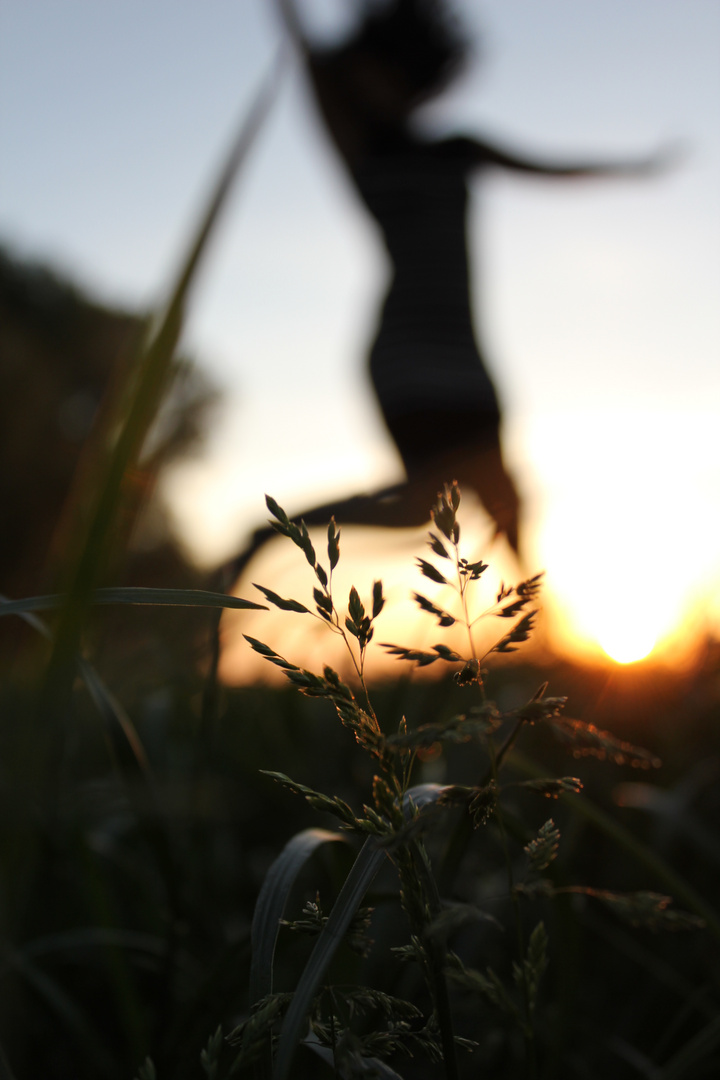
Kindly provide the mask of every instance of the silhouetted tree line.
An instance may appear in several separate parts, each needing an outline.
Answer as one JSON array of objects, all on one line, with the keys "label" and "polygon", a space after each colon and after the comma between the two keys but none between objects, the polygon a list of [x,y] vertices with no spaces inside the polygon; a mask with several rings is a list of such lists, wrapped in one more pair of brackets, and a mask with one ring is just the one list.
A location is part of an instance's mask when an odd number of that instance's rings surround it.
[{"label": "silhouetted tree line", "polygon": [[[56,270],[41,263],[22,260],[0,246],[0,593],[13,598],[56,590],[74,516],[67,511],[72,501],[83,498],[83,472],[92,456],[92,431],[105,402],[126,371],[146,323],[144,315],[106,306],[90,296]],[[188,360],[182,360],[175,386],[161,417],[144,482],[148,488],[141,513],[133,525],[124,563],[113,568],[114,584],[191,587],[204,583],[183,548],[157,484],[167,466],[197,446],[215,393]],[[22,633],[14,619],[0,629],[4,640]]]}]

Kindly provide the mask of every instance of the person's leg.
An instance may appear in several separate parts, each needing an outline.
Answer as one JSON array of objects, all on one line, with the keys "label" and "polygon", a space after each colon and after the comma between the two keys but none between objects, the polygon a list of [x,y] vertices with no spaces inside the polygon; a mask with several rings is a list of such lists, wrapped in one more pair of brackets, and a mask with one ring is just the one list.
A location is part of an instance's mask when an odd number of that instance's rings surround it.
[{"label": "person's leg", "polygon": [[505,467],[500,443],[499,428],[500,418],[496,412],[453,410],[439,410],[386,419],[387,425],[400,452],[409,480],[426,498],[429,493],[428,507],[432,505],[436,493],[446,483],[457,480],[461,487],[475,491],[487,511],[496,522],[496,531],[504,533],[517,555],[519,544],[519,499],[512,479]]},{"label": "person's leg", "polygon": [[[518,515],[519,501],[513,481],[505,469],[500,446],[497,420],[471,414],[440,412],[407,417],[388,425],[398,448],[408,476],[406,481],[373,492],[327,502],[291,518],[296,524],[303,520],[308,527],[325,526],[333,516],[338,524],[393,528],[419,527],[430,521],[430,511],[443,485],[457,479],[460,486],[474,490],[496,523],[497,532],[503,532],[514,551],[518,552]],[[230,565],[236,577],[276,532],[270,525],[255,531],[250,542]]]},{"label": "person's leg", "polygon": [[363,494],[324,504],[292,518],[298,523],[301,519],[309,526],[327,524],[332,516],[339,525],[356,525],[393,528],[420,526],[430,519],[430,507],[434,496],[434,492],[426,499],[427,485],[423,476],[411,479],[368,494]]},{"label": "person's leg", "polygon": [[[333,517],[339,525],[396,528],[419,527],[430,520],[430,510],[437,493],[425,474],[411,480],[387,487],[373,493],[363,494],[328,502],[293,516],[291,520],[297,524],[302,520],[308,527],[326,526]],[[233,573],[238,576],[249,562],[277,532],[269,525],[255,531],[248,545],[231,563]]]},{"label": "person's leg", "polygon": [[498,443],[497,447],[468,448],[457,463],[455,473],[460,487],[470,488],[476,492],[487,512],[494,519],[496,526],[496,533],[504,533],[515,554],[519,556],[520,542],[519,513],[520,501],[513,480],[505,469]]}]

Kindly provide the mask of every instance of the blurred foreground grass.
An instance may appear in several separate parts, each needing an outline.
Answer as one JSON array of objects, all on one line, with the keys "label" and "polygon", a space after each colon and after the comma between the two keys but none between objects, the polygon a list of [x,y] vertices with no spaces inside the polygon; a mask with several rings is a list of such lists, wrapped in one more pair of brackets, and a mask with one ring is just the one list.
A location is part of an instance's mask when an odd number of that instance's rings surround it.
[{"label": "blurred foreground grass", "polygon": [[[164,665],[124,684],[111,650],[100,663],[131,714],[149,764],[146,773],[135,768],[125,747],[113,745],[87,692],[78,687],[50,784],[36,770],[47,734],[31,708],[38,687],[3,670],[1,746],[3,956],[0,1037],[13,1076],[129,1078],[149,1053],[160,1077],[201,1077],[199,1051],[220,1022],[226,1032],[246,1013],[252,910],[266,870],[293,831],[318,823],[314,811],[258,773],[261,768],[287,772],[319,790],[330,790],[355,805],[371,783],[370,771],[328,705],[287,691],[260,687],[221,693],[215,716],[202,715],[203,677],[173,653],[178,616],[167,612],[143,638],[150,653],[164,651]],[[553,1005],[555,1058],[542,1075],[603,1077],[649,1075],[692,1078],[715,1075],[718,1058],[718,940],[707,932],[678,935],[633,931],[578,896],[543,906],[552,949],[544,995]],[[720,736],[717,668],[710,664],[685,678],[651,671],[592,671],[557,665],[550,684],[568,690],[572,712],[644,745],[664,759],[662,769],[651,776],[597,761],[572,762],[566,748],[530,734],[524,749],[549,775],[579,772],[589,801],[648,847],[710,907],[720,909]],[[668,884],[569,803],[551,808],[564,836],[557,869],[562,878],[621,891],[646,888],[667,893]],[[404,679],[374,692],[381,724],[404,713],[412,726],[449,717],[461,707],[459,688],[450,679],[415,685]],[[455,889],[491,906],[493,890],[502,888],[502,856],[483,830],[464,853]],[[479,752],[453,747],[424,765],[424,779],[473,783],[484,766]],[[525,701],[548,673],[517,664],[492,678],[489,690],[504,708]],[[329,859],[298,888],[295,910],[319,888],[328,897],[336,891],[348,857]],[[276,965],[276,987],[290,990],[303,945],[281,936]],[[519,792],[513,808],[523,820],[542,824],[548,808]],[[95,635],[119,634],[117,613],[96,619]],[[207,614],[187,613],[199,638],[207,628]],[[490,1053],[486,1076],[512,1075]],[[299,1075],[320,1075],[320,1065],[298,1061]],[[496,944],[488,937],[486,959],[502,967]],[[137,623],[144,613],[127,609],[121,619]],[[398,976],[375,971],[380,986]],[[382,881],[373,902],[382,905]]]}]

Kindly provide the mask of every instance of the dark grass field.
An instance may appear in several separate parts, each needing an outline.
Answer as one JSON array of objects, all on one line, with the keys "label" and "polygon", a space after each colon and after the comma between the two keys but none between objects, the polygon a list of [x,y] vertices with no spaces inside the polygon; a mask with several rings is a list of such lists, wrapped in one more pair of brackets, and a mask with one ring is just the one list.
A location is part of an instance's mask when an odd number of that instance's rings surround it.
[{"label": "dark grass field", "polygon": [[[337,825],[260,773],[262,769],[286,772],[303,784],[343,798],[357,811],[370,797],[372,768],[326,702],[308,699],[294,690],[259,687],[220,693],[203,711],[204,680],[172,641],[198,642],[208,615],[190,614],[185,635],[169,632],[167,611],[151,619],[133,610],[108,621],[117,642],[135,618],[145,649],[126,639],[128,675],[123,686],[121,646],[100,669],[127,707],[149,762],[144,772],[79,685],[62,733],[45,730],[29,663],[4,672],[1,729],[3,964],[0,1031],[7,1077],[133,1077],[148,1054],[161,1078],[203,1077],[200,1051],[220,1023],[227,1035],[249,1008],[250,923],[263,876],[288,839],[302,827]],[[644,771],[573,754],[539,725],[525,730],[504,775],[508,783],[531,774],[579,776],[585,791],[555,802],[517,787],[503,796],[513,861],[522,860],[522,844],[551,815],[563,834],[554,874],[555,883],[674,894],[679,910],[720,910],[720,746],[717,648],[710,645],[693,672],[680,677],[647,665],[586,670],[559,662],[541,671],[518,662],[488,676],[488,692],[504,710],[519,706],[547,679],[552,694],[568,694],[567,713],[645,747],[662,759],[661,768]],[[633,928],[591,897],[567,893],[552,899],[522,900],[523,918],[531,928],[542,917],[549,934],[549,962],[537,1005],[540,1077],[699,1077],[717,1075],[720,1050],[719,926],[673,932]],[[445,896],[477,905],[491,919],[459,930],[451,945],[508,979],[514,953],[503,851],[494,825],[468,829],[463,813],[454,810],[427,838]],[[365,962],[341,949],[332,976],[341,982],[357,980],[425,1003],[417,976],[387,950],[407,937],[390,866],[371,888],[373,949]],[[486,1001],[457,995],[457,1029],[480,1045],[460,1058],[462,1076],[529,1076],[511,1019]],[[464,691],[448,679],[418,684],[406,679],[377,688],[372,697],[383,729],[392,732],[403,714],[414,727],[466,709]],[[321,854],[303,871],[285,914],[292,919],[317,892],[328,909],[351,862],[349,850]],[[462,744],[417,765],[414,780],[475,784],[487,765],[480,748]],[[282,930],[276,958],[276,990],[292,990],[310,945]],[[299,1050],[293,1076],[333,1075],[309,1050]],[[440,1076],[420,1055],[392,1063],[404,1077]],[[227,1076],[237,1050],[225,1047],[217,1077]]]}]

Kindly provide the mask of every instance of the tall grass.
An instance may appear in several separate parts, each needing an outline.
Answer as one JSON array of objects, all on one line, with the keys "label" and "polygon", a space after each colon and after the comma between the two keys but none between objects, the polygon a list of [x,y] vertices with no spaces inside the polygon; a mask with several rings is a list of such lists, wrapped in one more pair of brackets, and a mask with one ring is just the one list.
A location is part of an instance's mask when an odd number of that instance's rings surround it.
[{"label": "tall grass", "polygon": [[[293,1075],[299,1043],[329,1062],[338,1076],[398,1076],[399,1058],[419,1056],[438,1064],[433,1074],[453,1080],[486,1067],[490,1041],[506,1045],[508,1075],[536,1077],[552,1057],[545,1022],[540,1019],[541,983],[551,956],[545,921],[532,913],[545,902],[573,895],[603,906],[633,926],[659,930],[699,930],[706,914],[717,934],[717,917],[670,869],[591,807],[585,811],[598,827],[680,890],[696,912],[676,911],[669,896],[645,889],[629,893],[566,882],[554,869],[562,834],[551,816],[533,831],[511,804],[519,788],[548,800],[576,799],[584,786],[578,776],[536,776],[537,766],[511,755],[524,730],[534,726],[567,742],[575,753],[641,769],[659,767],[657,756],[586,722],[564,717],[565,698],[547,696],[546,682],[521,707],[503,711],[487,697],[485,665],[492,656],[515,651],[532,633],[541,574],[500,591],[482,606],[475,597],[488,564],[461,551],[459,519],[460,493],[455,483],[438,496],[428,542],[433,558],[417,560],[428,582],[455,591],[455,607],[449,611],[424,594],[413,594],[418,608],[444,628],[460,623],[467,635],[467,651],[461,654],[439,642],[428,651],[387,643],[382,646],[401,661],[423,666],[450,664],[457,686],[474,695],[464,712],[411,728],[403,715],[394,731],[381,728],[364,675],[366,654],[385,603],[382,582],[373,582],[369,609],[352,587],[344,615],[333,594],[333,572],[340,558],[340,531],[332,520],[327,531],[327,562],[319,560],[305,524],[292,522],[274,500],[267,498],[274,526],[302,551],[316,578],[314,609],[257,585],[266,601],[283,611],[318,619],[346,643],[358,682],[355,692],[327,665],[321,675],[300,668],[263,642],[248,637],[250,647],[283,672],[300,693],[329,701],[375,770],[366,802],[356,811],[343,797],[311,788],[277,771],[268,775],[319,812],[337,818],[341,833],[306,829],[289,842],[273,865],[260,894],[252,926],[251,1015],[229,1034],[229,1042],[241,1046],[230,1073],[254,1069],[255,1075],[282,1080]],[[368,961],[374,951],[369,927],[386,941],[388,914],[360,907],[374,879],[389,863],[406,926],[404,943],[391,946],[385,965],[397,983],[409,982],[413,992],[401,995],[369,980],[362,965],[348,985],[346,971],[332,978],[331,964],[344,939]],[[299,871],[321,845],[354,835],[365,841],[328,915],[324,913],[319,892],[291,922],[281,918]],[[503,883],[482,904],[470,897],[458,874],[472,829],[490,833],[501,854]],[[442,751],[443,743],[477,747],[483,766],[472,783],[418,783],[422,760]],[[273,991],[273,959],[281,924],[318,939],[291,993]],[[511,970],[501,975],[486,962],[481,935],[473,942],[473,927],[489,924],[505,932]],[[495,1012],[479,1030],[471,1015],[483,1003]],[[479,647],[484,624],[500,619],[501,630]],[[434,859],[431,835],[437,831],[444,840]],[[403,963],[412,967],[409,981],[399,973]],[[451,889],[449,898],[442,898],[439,880]],[[518,767],[533,778],[518,779]]]}]

